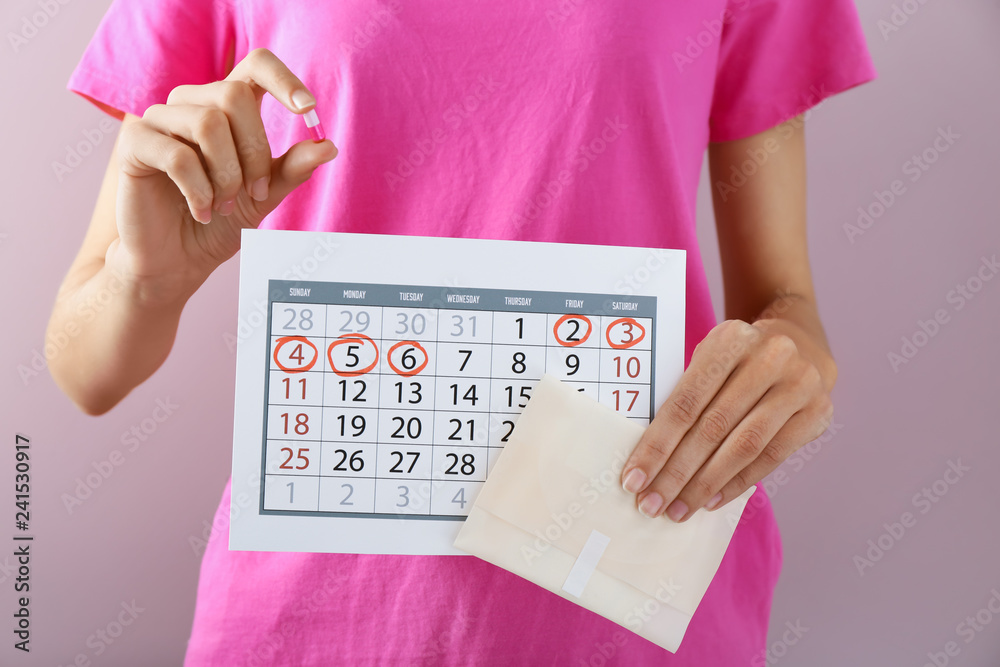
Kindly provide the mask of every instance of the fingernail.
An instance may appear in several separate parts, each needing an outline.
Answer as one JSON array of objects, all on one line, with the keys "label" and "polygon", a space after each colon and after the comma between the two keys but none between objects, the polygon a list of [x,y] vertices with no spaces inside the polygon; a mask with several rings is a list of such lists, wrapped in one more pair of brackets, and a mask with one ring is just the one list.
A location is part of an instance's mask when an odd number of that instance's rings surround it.
[{"label": "fingernail", "polygon": [[251,189],[251,196],[257,201],[263,201],[267,199],[268,195],[268,185],[269,185],[267,177],[261,177],[252,184]]},{"label": "fingernail", "polygon": [[646,478],[645,472],[637,468],[633,468],[626,476],[623,483],[624,490],[631,493],[637,493],[642,488]]},{"label": "fingernail", "polygon": [[688,511],[688,506],[678,498],[671,503],[666,512],[668,517],[675,522],[679,522]]},{"label": "fingernail", "polygon": [[640,502],[639,507],[640,511],[646,516],[653,519],[657,514],[663,504],[663,499],[658,493],[653,492],[649,494]]},{"label": "fingernail", "polygon": [[305,109],[315,104],[315,100],[309,93],[304,90],[297,90],[292,93],[291,98],[292,103],[300,110]]},{"label": "fingernail", "polygon": [[705,507],[707,510],[711,510],[715,508],[719,503],[722,499],[721,491],[714,496],[706,503]]},{"label": "fingernail", "polygon": [[219,210],[220,214],[226,216],[231,214],[235,208],[235,200],[231,200],[224,202],[220,205]]},{"label": "fingernail", "polygon": [[209,224],[212,219],[212,213],[210,209],[208,210],[197,210],[195,213],[194,218],[199,222],[203,224]]}]

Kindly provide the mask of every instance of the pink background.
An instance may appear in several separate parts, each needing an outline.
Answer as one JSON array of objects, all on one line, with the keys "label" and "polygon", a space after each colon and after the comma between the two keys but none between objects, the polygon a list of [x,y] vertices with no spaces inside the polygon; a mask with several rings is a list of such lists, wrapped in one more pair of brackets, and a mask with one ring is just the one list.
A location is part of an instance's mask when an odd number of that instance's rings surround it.
[{"label": "pink background", "polygon": [[[947,664],[993,666],[1000,660],[1000,614],[984,610],[996,590],[993,608],[1000,611],[1000,527],[995,510],[1000,443],[996,434],[1000,279],[989,281],[959,310],[948,292],[975,277],[982,258],[1000,254],[996,192],[1000,105],[1000,6],[990,0],[899,2],[898,30],[883,35],[878,21],[891,21],[894,4],[886,0],[861,0],[858,7],[881,79],[826,102],[808,116],[811,256],[823,315],[841,373],[835,393],[835,431],[786,464],[770,488],[784,537],[786,562],[772,614],[772,665],[921,665],[955,641]],[[100,419],[83,416],[64,398],[45,371],[22,382],[17,366],[31,367],[57,288],[83,237],[116,131],[99,111],[63,89],[69,74],[109,3],[48,2],[54,15],[16,52],[9,37],[41,10],[39,1],[13,0],[0,9],[4,151],[0,177],[9,212],[0,222],[4,323],[0,386],[0,495],[8,509],[0,540],[9,545],[13,521],[13,439],[19,431],[32,440],[32,653],[14,652],[9,629],[0,648],[2,664],[67,665],[81,653],[95,665],[180,664],[191,621],[199,558],[190,541],[202,538],[229,472],[235,355],[223,337],[235,333],[237,266],[233,261],[218,271],[188,305],[172,355],[158,374]],[[699,194],[701,235],[714,295],[722,292],[706,174]],[[942,308],[949,318],[909,362],[894,370],[887,358]],[[70,514],[62,501],[116,449],[124,461]],[[902,194],[852,243],[843,229],[899,179]],[[0,611],[10,627],[15,601],[12,547],[0,547]],[[915,182],[907,161],[933,147],[939,128],[959,136]],[[113,622],[133,599],[142,612],[111,645],[87,639]],[[82,143],[87,155],[60,180],[52,168]],[[881,540],[890,549],[860,575],[855,561]],[[133,427],[150,432],[133,452],[122,439]],[[906,512],[914,519],[897,540],[886,529]],[[161,424],[152,419],[158,399],[178,406]],[[953,484],[943,481],[950,462],[970,468]],[[933,503],[916,498],[925,487],[945,492]],[[979,612],[980,631],[964,622]]]}]

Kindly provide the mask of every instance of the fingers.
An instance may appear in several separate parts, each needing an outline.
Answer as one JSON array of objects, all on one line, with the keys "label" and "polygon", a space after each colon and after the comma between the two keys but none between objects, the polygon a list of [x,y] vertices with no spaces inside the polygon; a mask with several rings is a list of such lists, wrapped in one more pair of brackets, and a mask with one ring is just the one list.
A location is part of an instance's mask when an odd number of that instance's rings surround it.
[{"label": "fingers", "polygon": [[291,146],[287,152],[275,160],[273,164],[268,199],[258,204],[261,214],[266,214],[275,207],[293,190],[307,180],[319,165],[335,158],[337,154],[337,148],[329,141],[318,142],[304,141]]},{"label": "fingers", "polygon": [[157,131],[185,141],[199,150],[207,168],[207,175],[212,184],[214,208],[224,215],[231,213],[235,205],[234,201],[243,183],[242,170],[228,116],[221,109],[199,106],[153,105],[144,113],[143,120],[147,126]]},{"label": "fingers", "polygon": [[[651,460],[653,481],[637,499],[640,509],[648,516],[654,517],[663,512],[677,522],[705,504],[727,479],[720,482],[717,488],[707,487],[703,467],[713,454],[719,454],[724,468],[730,470],[730,476],[755,457],[787,418],[801,406],[797,398],[778,391],[769,391],[785,369],[785,365],[795,354],[794,343],[790,347],[773,338],[769,350],[742,360],[721,389],[683,437],[668,460]],[[734,459],[744,460],[738,468],[732,469]],[[787,406],[790,399],[795,406],[789,410]],[[771,394],[771,400],[762,401],[767,394]],[[772,423],[780,418],[780,423]]]},{"label": "fingers", "polygon": [[221,81],[199,86],[181,86],[173,90],[168,98],[168,106],[193,106],[217,110],[225,116],[238,157],[238,170],[234,175],[254,200],[262,201],[268,197],[266,192],[272,157],[259,108],[259,102],[250,86],[244,82],[234,81]]},{"label": "fingers", "polygon": [[710,509],[721,507],[771,472],[797,448],[818,436],[832,418],[832,405],[818,368],[806,357],[802,355],[795,340],[785,333],[764,331],[745,322],[731,321],[719,325],[697,346],[687,370],[624,466],[622,478],[625,489],[637,494],[638,509],[651,518],[665,514],[674,521],[684,521],[702,507]]},{"label": "fingers", "polygon": [[[746,461],[747,456],[735,455],[739,447],[735,441],[724,443],[711,462],[714,466],[710,480],[701,485],[710,490],[697,494],[690,488],[681,493],[691,492],[690,514],[703,505],[710,510],[721,507],[772,472],[798,448],[822,435],[832,422],[833,404],[824,389],[823,380],[815,366],[799,363],[785,373],[785,380],[773,390],[774,400],[765,405],[755,414],[748,415],[747,423],[750,430],[754,429],[753,423],[765,425],[758,427],[766,432],[780,426],[769,439],[761,438],[766,444],[752,460]],[[700,502],[706,495],[710,498],[707,504]]]},{"label": "fingers", "polygon": [[[725,483],[717,494],[719,498],[712,506],[705,509],[713,510],[720,508],[733,499],[739,496],[751,486],[771,473],[804,443],[812,441],[822,433],[830,423],[829,419],[825,420],[818,420],[813,412],[808,410],[802,410],[793,415],[772,438],[757,457]],[[822,422],[822,428],[817,434],[815,426],[818,421]]]},{"label": "fingers", "polygon": [[226,78],[226,81],[240,81],[249,84],[259,102],[265,92],[269,93],[281,104],[294,113],[303,113],[315,105],[315,99],[300,79],[289,70],[282,61],[267,49],[259,48],[252,51],[238,63]]},{"label": "fingers", "polygon": [[141,121],[129,125],[127,130],[123,131],[118,153],[120,167],[124,172],[136,177],[146,176],[159,172],[166,173],[183,195],[194,219],[207,224],[212,219],[213,186],[195,149],[178,139],[161,133]]},{"label": "fingers", "polygon": [[[732,320],[718,325],[699,344],[686,371],[642,437],[623,469],[623,487],[631,493],[641,493],[649,486],[686,434],[696,423],[714,396],[720,391],[758,333],[743,326],[753,327],[743,322]],[[656,502],[654,497],[644,509]],[[663,507],[657,507],[656,515]]]},{"label": "fingers", "polygon": [[225,80],[205,85],[180,86],[171,91],[167,104],[184,104],[216,107],[222,110],[228,118],[239,157],[244,186],[253,199],[262,202],[269,198],[270,176],[272,156],[260,114],[260,103],[264,94],[269,93],[292,113],[302,114],[315,106],[315,99],[302,82],[270,51],[260,48],[252,51],[234,67]]},{"label": "fingers", "polygon": [[[673,521],[684,521],[700,508],[715,509],[742,492],[725,497],[719,493],[734,477],[753,472],[768,464],[777,467],[791,452],[785,440],[776,439],[778,434],[798,409],[799,401],[785,392],[771,390],[755,405],[729,434],[723,442],[679,489],[669,487],[663,491],[665,498],[674,498],[667,507],[666,514]],[[758,479],[746,477],[747,483],[743,490]]]}]

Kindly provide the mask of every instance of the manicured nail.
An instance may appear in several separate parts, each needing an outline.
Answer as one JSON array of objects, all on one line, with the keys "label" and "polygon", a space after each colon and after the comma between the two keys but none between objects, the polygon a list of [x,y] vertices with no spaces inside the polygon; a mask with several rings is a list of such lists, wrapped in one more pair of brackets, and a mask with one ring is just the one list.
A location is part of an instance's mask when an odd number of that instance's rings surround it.
[{"label": "manicured nail", "polygon": [[678,498],[671,503],[666,512],[668,517],[675,522],[679,522],[688,511],[687,505]]},{"label": "manicured nail", "polygon": [[229,200],[221,204],[219,208],[219,213],[224,216],[227,216],[231,214],[235,208],[235,200]]},{"label": "manicured nail", "polygon": [[646,516],[650,518],[654,518],[663,505],[663,499],[658,493],[654,492],[649,494],[640,502],[639,507],[640,511]]},{"label": "manicured nail", "polygon": [[251,196],[257,201],[263,201],[267,199],[268,195],[268,187],[269,185],[267,177],[261,177],[252,184],[251,189]]},{"label": "manicured nail", "polygon": [[718,505],[722,499],[721,491],[711,498],[705,505],[705,509],[710,510],[714,509]]},{"label": "manicured nail", "polygon": [[209,224],[212,219],[212,213],[210,209],[204,210],[199,210],[195,212],[194,218],[199,222],[203,224]]},{"label": "manicured nail", "polygon": [[292,103],[300,110],[303,110],[315,104],[315,100],[309,93],[304,90],[297,90],[292,93],[291,98]]},{"label": "manicured nail", "polygon": [[626,476],[623,483],[624,490],[631,493],[637,493],[643,486],[646,479],[646,475],[642,470],[635,468],[630,471]]}]

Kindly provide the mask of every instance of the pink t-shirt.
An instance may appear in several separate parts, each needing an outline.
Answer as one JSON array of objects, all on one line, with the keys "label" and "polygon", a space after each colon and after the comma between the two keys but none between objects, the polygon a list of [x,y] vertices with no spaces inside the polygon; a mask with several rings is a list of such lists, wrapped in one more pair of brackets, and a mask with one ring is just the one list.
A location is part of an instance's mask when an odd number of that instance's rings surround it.
[{"label": "pink t-shirt", "polygon": [[[217,81],[252,48],[268,47],[317,95],[319,116],[340,152],[264,221],[263,227],[665,247],[687,250],[686,359],[715,322],[695,234],[695,193],[706,144],[757,134],[875,75],[851,0],[705,0],[701,2],[641,2],[637,0],[510,0],[503,2],[424,0],[213,0],[116,0],[69,81],[69,89],[137,116],[179,84]],[[779,535],[766,494],[757,493],[675,656],[593,613],[477,558],[229,552],[225,529],[214,533],[204,556],[186,665],[477,664],[726,666],[748,663],[764,649],[771,598],[782,560]],[[265,96],[261,112],[275,155],[308,136],[301,120]],[[615,286],[624,293],[645,279],[643,267]],[[216,526],[228,526],[229,485],[216,516]]]}]

